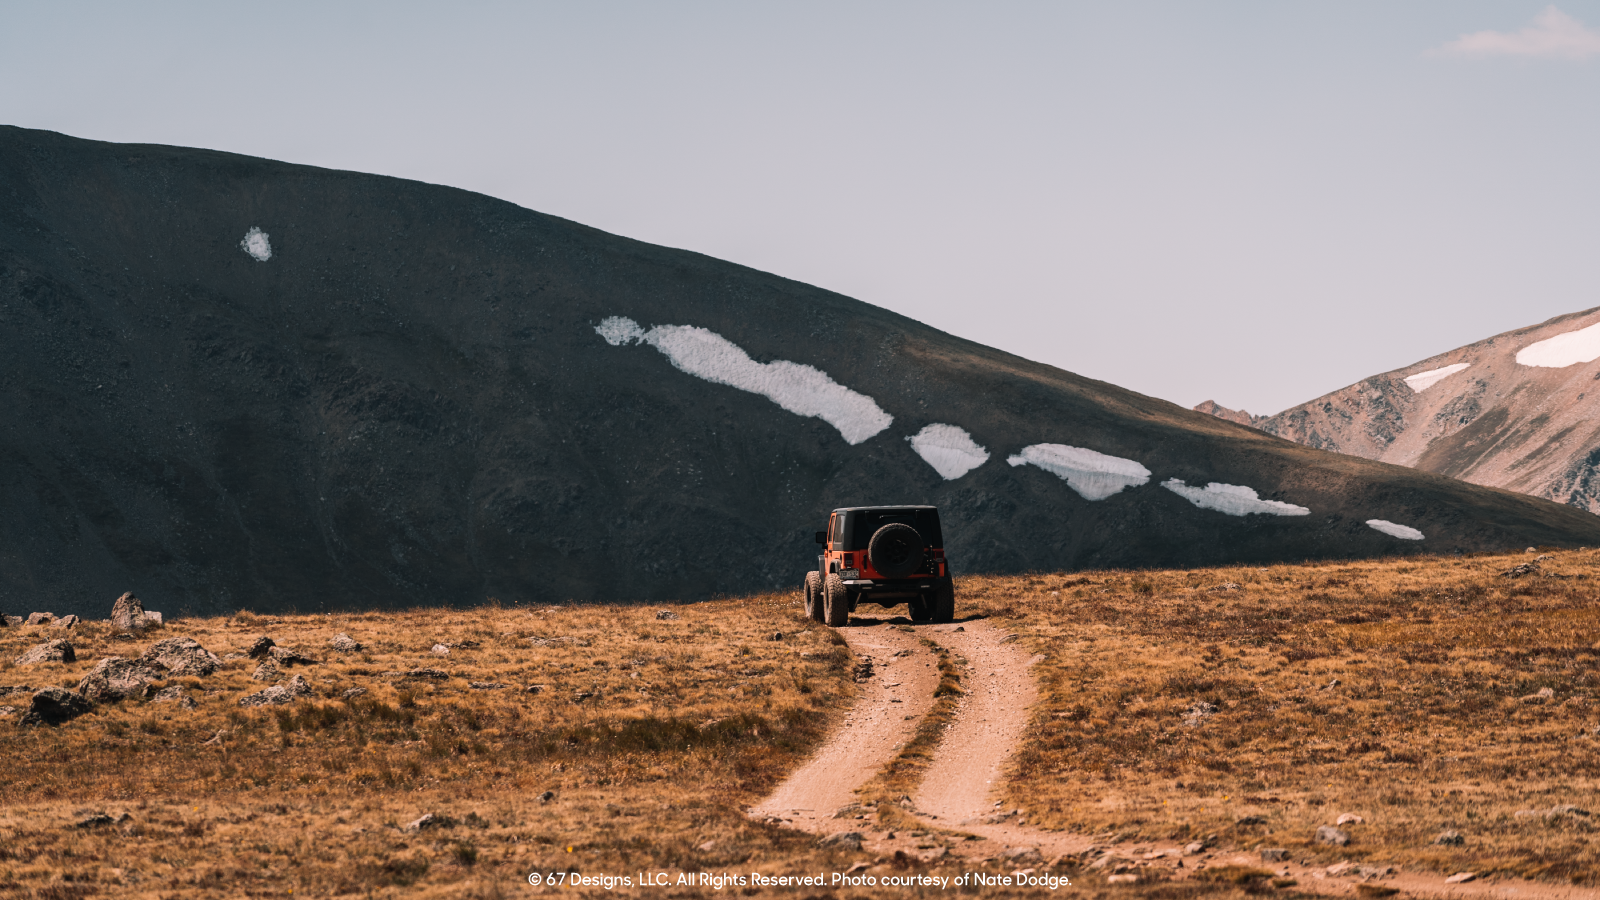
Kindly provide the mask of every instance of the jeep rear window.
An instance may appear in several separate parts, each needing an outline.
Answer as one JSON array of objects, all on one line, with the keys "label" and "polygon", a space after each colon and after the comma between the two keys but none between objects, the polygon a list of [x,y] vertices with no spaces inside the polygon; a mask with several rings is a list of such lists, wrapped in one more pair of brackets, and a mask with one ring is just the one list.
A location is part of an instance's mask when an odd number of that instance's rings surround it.
[{"label": "jeep rear window", "polygon": [[937,511],[928,509],[910,509],[906,510],[862,510],[848,513],[845,520],[842,537],[845,545],[843,549],[850,551],[866,550],[873,534],[885,524],[896,522],[912,526],[921,536],[926,546],[934,548],[943,548],[943,543]]}]

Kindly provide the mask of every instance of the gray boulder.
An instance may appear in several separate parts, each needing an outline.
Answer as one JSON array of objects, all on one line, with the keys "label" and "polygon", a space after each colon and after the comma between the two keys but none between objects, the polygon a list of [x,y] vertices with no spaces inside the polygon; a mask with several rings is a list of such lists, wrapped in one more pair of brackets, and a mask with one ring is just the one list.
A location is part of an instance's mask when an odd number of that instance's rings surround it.
[{"label": "gray boulder", "polygon": [[165,668],[171,676],[204,676],[212,674],[221,664],[221,660],[190,638],[168,638],[160,641],[148,648],[141,656],[141,661]]},{"label": "gray boulder", "polygon": [[822,846],[859,852],[862,848],[863,836],[857,832],[842,832],[825,837],[818,842]]},{"label": "gray boulder", "polygon": [[282,666],[305,665],[315,664],[315,660],[287,647],[279,646],[274,646],[268,651],[271,660]]},{"label": "gray boulder", "polygon": [[297,675],[288,684],[271,686],[262,691],[240,698],[239,705],[246,707],[255,707],[267,705],[284,705],[312,695],[312,689],[302,676]]},{"label": "gray boulder", "polygon": [[17,665],[30,665],[48,662],[57,662],[70,663],[76,661],[74,648],[68,641],[61,639],[56,639],[38,645],[27,651],[15,661]]},{"label": "gray boulder", "polygon": [[109,702],[143,694],[151,683],[162,678],[162,674],[145,662],[118,657],[109,657],[99,660],[77,685],[77,692],[87,700],[96,703]]},{"label": "gray boulder", "polygon": [[152,702],[176,702],[181,708],[192,709],[198,705],[180,686],[174,685],[157,692],[152,698]]},{"label": "gray boulder", "polygon": [[79,624],[80,618],[74,614],[70,614],[56,620],[53,624],[54,627],[69,629],[74,628]]},{"label": "gray boulder", "polygon": [[1314,839],[1315,843],[1339,846],[1345,846],[1350,843],[1350,835],[1345,831],[1332,826],[1320,826],[1315,833]]},{"label": "gray boulder", "polygon": [[269,636],[264,635],[257,638],[247,650],[247,655],[251,658],[259,659],[267,656],[276,644]]},{"label": "gray boulder", "polygon": [[141,630],[147,626],[144,609],[140,600],[131,592],[125,592],[114,603],[111,613],[111,619],[113,626],[124,631],[132,632]]},{"label": "gray boulder", "polygon": [[57,725],[89,712],[93,705],[83,697],[61,687],[47,687],[35,693],[31,700],[30,708],[19,721],[19,726],[33,726],[42,724]]},{"label": "gray boulder", "polygon": [[53,613],[45,612],[34,612],[27,617],[25,624],[31,626],[47,625],[55,621],[55,617]]},{"label": "gray boulder", "polygon": [[255,670],[251,676],[253,680],[268,682],[275,680],[280,675],[280,671],[274,660],[268,659],[262,662]]},{"label": "gray boulder", "polygon": [[356,652],[363,649],[363,645],[351,638],[347,634],[341,633],[332,638],[329,643],[330,647],[336,651],[343,653]]}]

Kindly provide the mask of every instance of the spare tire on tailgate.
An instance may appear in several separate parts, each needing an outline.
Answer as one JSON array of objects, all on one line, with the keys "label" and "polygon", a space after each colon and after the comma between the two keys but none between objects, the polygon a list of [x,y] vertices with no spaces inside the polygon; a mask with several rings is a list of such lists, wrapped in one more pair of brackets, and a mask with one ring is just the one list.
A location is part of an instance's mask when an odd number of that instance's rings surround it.
[{"label": "spare tire on tailgate", "polygon": [[889,523],[878,529],[873,535],[868,545],[868,558],[873,568],[885,578],[904,578],[923,569],[925,565],[924,543],[920,534],[911,526],[901,523]]}]

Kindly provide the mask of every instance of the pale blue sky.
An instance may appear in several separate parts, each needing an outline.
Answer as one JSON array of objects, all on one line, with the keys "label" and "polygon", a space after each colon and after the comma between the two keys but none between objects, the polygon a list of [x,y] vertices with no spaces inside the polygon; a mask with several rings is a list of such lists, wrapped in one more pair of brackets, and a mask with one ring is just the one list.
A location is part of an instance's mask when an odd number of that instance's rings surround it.
[{"label": "pale blue sky", "polygon": [[[196,146],[461,186],[638,239],[699,251],[852,295],[965,337],[1188,406],[1206,398],[1267,413],[1494,333],[1600,303],[1600,57],[1584,35],[1600,35],[1600,0],[1556,3],[1568,22],[1517,38],[1550,4],[1519,2],[899,3],[21,3],[0,1],[0,122],[98,139]],[[1478,39],[1479,55],[1435,51],[1472,32],[1512,34]]]}]

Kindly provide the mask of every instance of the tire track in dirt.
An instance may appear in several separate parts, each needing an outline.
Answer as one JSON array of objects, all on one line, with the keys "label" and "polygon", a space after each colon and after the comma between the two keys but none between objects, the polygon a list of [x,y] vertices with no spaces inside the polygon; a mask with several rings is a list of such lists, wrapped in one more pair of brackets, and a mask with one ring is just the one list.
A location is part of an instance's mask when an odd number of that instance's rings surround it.
[{"label": "tire track in dirt", "polygon": [[[1221,848],[1187,855],[1183,846],[1163,841],[1100,847],[1092,836],[1030,828],[1016,816],[995,808],[1008,760],[1023,738],[1039,691],[1030,667],[1037,661],[1016,638],[982,620],[901,630],[873,620],[854,620],[857,624],[840,630],[855,655],[873,659],[876,673],[864,687],[845,725],[810,760],[750,813],[759,817],[777,817],[791,826],[819,833],[861,831],[864,852],[887,857],[897,851],[928,859],[912,839],[876,830],[864,821],[831,818],[834,811],[854,801],[853,792],[888,762],[931,708],[938,677],[932,654],[918,639],[928,638],[964,660],[962,684],[964,696],[912,800],[913,812],[932,831],[954,832],[978,838],[948,841],[949,854],[970,861],[1005,859],[1019,852],[1014,868],[1036,868],[1059,857],[1111,857],[1091,877],[1102,875],[1141,880],[1189,877],[1205,867],[1249,866],[1297,880],[1297,890],[1326,895],[1355,895],[1359,880],[1327,875],[1322,867],[1287,862],[1265,863],[1255,854]],[[1600,900],[1600,890],[1512,879],[1496,879],[1446,885],[1441,874],[1402,871],[1383,876],[1377,883],[1412,895],[1467,900]],[[891,655],[904,649],[912,653],[899,659]]]},{"label": "tire track in dirt", "polygon": [[930,711],[939,676],[932,651],[919,641],[917,635],[882,623],[873,626],[848,628],[840,630],[859,661],[871,660],[873,675],[859,686],[860,696],[839,730],[799,769],[750,812],[758,818],[777,818],[794,827],[810,831],[840,831],[856,824],[853,820],[833,820],[834,811],[855,801],[854,791],[874,775],[913,734],[919,721]]}]

